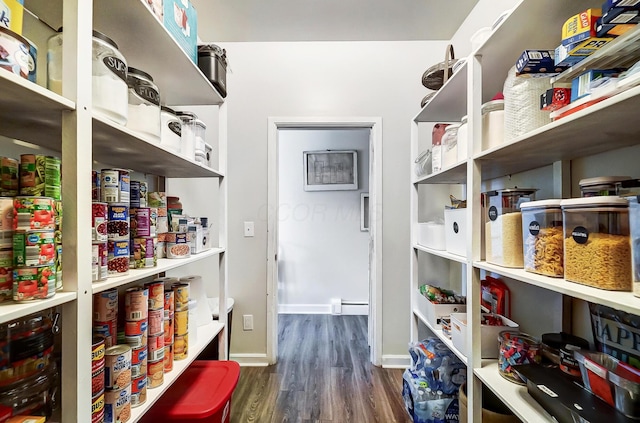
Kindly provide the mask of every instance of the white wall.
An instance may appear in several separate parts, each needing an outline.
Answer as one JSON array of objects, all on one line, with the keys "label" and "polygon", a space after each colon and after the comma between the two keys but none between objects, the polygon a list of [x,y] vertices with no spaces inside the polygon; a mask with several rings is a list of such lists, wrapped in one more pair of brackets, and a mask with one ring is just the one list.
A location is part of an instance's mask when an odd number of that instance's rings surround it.
[{"label": "white wall", "polygon": [[[280,312],[309,313],[331,313],[331,298],[363,302],[368,302],[368,255],[369,233],[360,231],[360,209],[361,193],[369,191],[369,145],[370,129],[355,129],[280,129],[278,134],[279,202],[279,231],[278,262],[279,280],[278,299]],[[303,152],[317,150],[357,150],[358,190],[332,191],[304,191],[304,173]],[[363,307],[364,315],[368,311]]]}]

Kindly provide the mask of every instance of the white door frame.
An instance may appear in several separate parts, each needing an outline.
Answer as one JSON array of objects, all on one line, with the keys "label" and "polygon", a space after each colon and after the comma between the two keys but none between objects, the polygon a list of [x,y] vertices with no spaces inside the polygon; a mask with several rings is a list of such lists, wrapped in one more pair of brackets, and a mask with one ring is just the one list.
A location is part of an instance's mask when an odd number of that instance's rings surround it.
[{"label": "white door frame", "polygon": [[276,364],[278,348],[278,297],[277,259],[278,237],[277,231],[278,225],[278,129],[285,128],[315,129],[365,128],[370,128],[370,175],[369,190],[371,251],[369,266],[369,329],[370,361],[377,366],[381,366],[382,346],[382,210],[381,206],[382,192],[382,119],[378,117],[268,117],[268,240],[267,279],[267,358],[270,364]]}]

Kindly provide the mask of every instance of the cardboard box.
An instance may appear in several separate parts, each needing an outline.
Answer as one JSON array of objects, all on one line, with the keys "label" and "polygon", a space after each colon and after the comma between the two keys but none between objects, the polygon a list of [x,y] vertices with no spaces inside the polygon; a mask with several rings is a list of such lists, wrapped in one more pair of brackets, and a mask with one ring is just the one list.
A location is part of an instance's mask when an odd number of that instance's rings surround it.
[{"label": "cardboard box", "polygon": [[554,62],[554,50],[525,50],[516,62],[516,71],[518,75],[531,73],[556,74],[562,72],[567,66],[556,66]]},{"label": "cardboard box", "polygon": [[0,26],[4,27],[22,36],[24,8],[24,0],[0,0]]},{"label": "cardboard box", "polygon": [[541,94],[540,105],[541,110],[554,111],[571,103],[571,88],[552,88]]},{"label": "cardboard box", "polygon": [[611,76],[612,77],[619,75],[621,70],[616,69],[612,70],[590,70],[585,72],[572,80],[571,97],[571,102],[575,101],[590,94],[592,81],[605,77]]},{"label": "cardboard box", "polygon": [[617,8],[611,8],[608,12],[602,15],[601,20],[602,24],[624,24],[631,23],[631,24],[640,22],[639,10],[635,9]]},{"label": "cardboard box", "polygon": [[571,17],[565,22],[562,28],[562,45],[567,45],[574,44],[580,41],[596,36],[595,26],[597,20],[602,14],[601,9],[591,8],[585,11]]},{"label": "cardboard box", "polygon": [[636,28],[637,23],[625,24],[603,24],[600,19],[599,19],[596,25],[596,35],[598,38],[615,37],[619,36],[623,34],[632,29]]},{"label": "cardboard box", "polygon": [[449,317],[453,313],[466,313],[466,304],[434,304],[421,294],[418,291],[417,300],[417,305],[418,309],[433,328],[437,329],[441,329],[441,319],[444,317]]},{"label": "cardboard box", "polygon": [[164,10],[164,4],[163,0],[146,0],[144,2],[152,13],[158,18],[160,22],[163,22]]},{"label": "cardboard box", "polygon": [[613,8],[636,9],[640,9],[640,0],[606,0],[602,7],[602,15],[606,14],[609,10]]},{"label": "cardboard box", "polygon": [[579,62],[599,49],[614,39],[613,37],[601,38],[594,37],[571,45],[561,45],[556,48],[554,56],[555,66],[572,66]]},{"label": "cardboard box", "polygon": [[[481,325],[481,358],[497,359],[499,355],[498,335],[501,331],[508,330],[519,330],[519,325],[503,316],[497,315],[492,315],[502,320],[503,326],[497,326]],[[468,357],[470,352],[466,342],[467,332],[467,317],[466,313],[451,313],[451,336],[453,344],[462,354]]]},{"label": "cardboard box", "polygon": [[164,17],[163,22],[165,27],[190,59],[197,64],[197,13],[195,9],[188,0],[164,0]]}]

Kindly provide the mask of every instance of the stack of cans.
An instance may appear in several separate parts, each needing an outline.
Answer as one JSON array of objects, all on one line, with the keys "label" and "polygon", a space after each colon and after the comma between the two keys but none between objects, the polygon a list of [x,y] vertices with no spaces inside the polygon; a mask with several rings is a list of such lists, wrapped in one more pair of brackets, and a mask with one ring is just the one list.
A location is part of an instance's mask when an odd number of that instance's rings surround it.
[{"label": "stack of cans", "polygon": [[175,302],[173,290],[169,289],[164,291],[164,340],[165,344],[164,367],[164,372],[167,373],[173,370],[174,352],[174,322]]},{"label": "stack of cans", "polygon": [[92,423],[100,423],[104,422],[104,400],[105,378],[105,347],[104,338],[94,337],[92,345],[92,371],[91,375],[92,379]]},{"label": "stack of cans", "polygon": [[147,385],[150,389],[158,387],[162,385],[164,381],[164,355],[165,351],[164,338],[164,283],[160,280],[155,280],[145,285],[149,292],[149,298],[148,302],[149,306],[149,320],[148,329],[149,333],[148,342],[148,370],[147,375],[148,381]]},{"label": "stack of cans", "polygon": [[149,312],[148,314],[149,293],[149,289],[137,287],[128,289],[125,294],[125,325],[124,329],[125,341],[132,349],[131,374],[132,379],[131,396],[131,406],[136,407],[142,404],[146,401],[147,393],[147,374],[148,322]]},{"label": "stack of cans", "polygon": [[129,269],[129,265],[130,247],[129,243],[130,237],[130,220],[129,216],[130,200],[130,180],[129,171],[122,169],[102,169],[100,176],[100,194],[102,202],[107,204],[107,227],[108,273],[109,276],[120,276],[128,273]]},{"label": "stack of cans", "polygon": [[12,299],[13,295],[13,252],[12,248],[13,230],[13,198],[5,197],[0,197],[0,302],[8,299]]},{"label": "stack of cans", "polygon": [[116,288],[94,294],[94,303],[93,307],[94,315],[93,328],[94,336],[104,338],[105,346],[108,348],[117,344],[117,330],[118,308],[118,292]]},{"label": "stack of cans", "polygon": [[148,200],[147,204],[149,205],[151,225],[155,230],[156,238],[155,240],[156,254],[158,258],[166,258],[166,236],[169,231],[168,211],[167,209],[166,194],[163,192],[152,192],[148,194]]},{"label": "stack of cans", "polygon": [[132,351],[130,346],[126,345],[116,345],[106,349],[105,354],[105,386],[104,423],[124,423],[130,420],[131,414],[131,398],[132,386],[131,369]]},{"label": "stack of cans", "polygon": [[94,201],[92,204],[92,281],[94,282],[106,280],[108,276],[108,252],[107,243],[108,239],[107,226],[108,203]]},{"label": "stack of cans", "polygon": [[176,283],[172,285],[172,290],[174,294],[174,346],[173,350],[174,356],[174,360],[181,360],[187,358],[188,354],[188,333],[189,284],[185,283]]}]

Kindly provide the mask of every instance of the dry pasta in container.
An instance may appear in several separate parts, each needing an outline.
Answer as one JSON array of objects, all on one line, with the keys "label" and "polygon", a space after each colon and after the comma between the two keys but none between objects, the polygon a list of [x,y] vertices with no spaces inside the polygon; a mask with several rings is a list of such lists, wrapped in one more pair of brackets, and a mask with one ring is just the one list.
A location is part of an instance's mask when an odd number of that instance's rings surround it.
[{"label": "dry pasta in container", "polygon": [[522,218],[524,269],[531,272],[553,277],[563,277],[564,273],[563,261],[564,257],[563,250],[563,227],[562,212],[560,204],[561,200],[546,200],[526,202],[521,204]]}]

